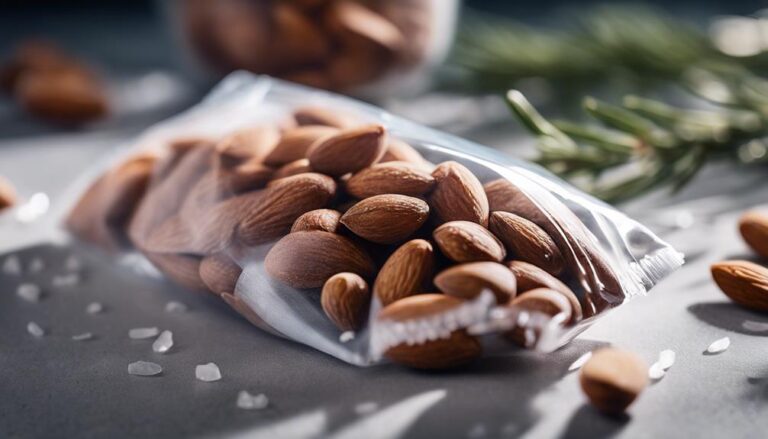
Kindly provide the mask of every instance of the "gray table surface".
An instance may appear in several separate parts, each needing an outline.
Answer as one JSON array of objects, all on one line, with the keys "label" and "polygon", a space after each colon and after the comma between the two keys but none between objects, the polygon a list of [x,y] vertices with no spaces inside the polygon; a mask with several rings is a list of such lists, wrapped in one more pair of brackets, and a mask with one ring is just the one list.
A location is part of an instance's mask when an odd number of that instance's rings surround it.
[{"label": "gray table surface", "polygon": [[[391,365],[363,368],[352,367],[318,352],[256,330],[213,297],[191,294],[164,282],[136,276],[104,256],[79,248],[44,244],[15,252],[26,265],[35,256],[47,262],[43,273],[0,277],[0,437],[218,437],[225,434],[246,437],[613,437],[765,437],[768,426],[768,332],[752,333],[742,327],[744,320],[768,322],[768,318],[731,305],[709,279],[708,264],[727,257],[749,257],[735,230],[735,215],[745,207],[768,201],[768,180],[763,169],[745,172],[720,164],[707,169],[688,190],[672,198],[662,193],[623,208],[638,215],[687,253],[689,262],[650,293],[613,311],[567,347],[547,356],[523,352],[484,359],[468,369],[441,373],[416,372]],[[0,173],[14,179],[24,196],[43,190],[56,202],[72,179],[136,130],[129,130],[10,139],[0,142]],[[605,418],[585,403],[576,374],[567,372],[568,366],[582,354],[607,344],[635,350],[651,364],[662,349],[676,350],[678,360],[664,379],[648,388],[623,419]],[[172,330],[177,344],[169,354],[153,354],[150,341],[129,340],[127,329],[144,326]],[[496,127],[462,132],[473,139],[517,153],[520,139],[510,135],[508,123]],[[71,253],[85,260],[82,284],[68,288],[52,288],[51,281]],[[237,392],[243,389],[268,395],[271,407],[262,411],[247,411],[236,408]],[[138,360],[155,361],[165,368],[160,377],[144,378],[127,375],[127,364]],[[19,282],[35,282],[43,287],[44,299],[36,305],[22,301],[14,293]],[[194,366],[212,361],[220,366],[224,379],[214,383],[201,383],[194,378]],[[731,349],[717,356],[702,355],[709,343],[725,335],[731,338]],[[187,303],[189,312],[169,315],[163,308],[170,299]],[[38,340],[25,332],[28,321],[37,321],[49,332]],[[88,316],[83,309],[92,301],[103,302],[105,313]],[[95,339],[76,343],[70,336],[89,330]],[[685,228],[671,226],[682,218],[692,224]],[[10,239],[8,229],[0,231],[0,239]]]}]

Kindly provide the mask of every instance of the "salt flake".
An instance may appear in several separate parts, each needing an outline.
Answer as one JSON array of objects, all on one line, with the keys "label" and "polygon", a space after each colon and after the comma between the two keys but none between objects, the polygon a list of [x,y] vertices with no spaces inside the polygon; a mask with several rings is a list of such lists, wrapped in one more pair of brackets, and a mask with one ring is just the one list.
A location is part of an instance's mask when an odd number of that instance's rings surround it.
[{"label": "salt flake", "polygon": [[263,394],[253,395],[246,391],[243,390],[238,393],[237,403],[237,407],[242,409],[251,410],[259,410],[263,409],[267,407],[269,403],[267,396]]},{"label": "salt flake", "polygon": [[89,332],[84,332],[86,333],[79,334],[72,336],[72,340],[77,341],[85,341],[93,338],[93,334]]},{"label": "salt flake", "polygon": [[154,342],[152,346],[154,352],[161,353],[165,353],[174,345],[172,331],[164,330],[158,337]]},{"label": "salt flake", "polygon": [[675,362],[676,356],[675,352],[669,349],[660,352],[658,362],[661,368],[665,370],[669,369]]},{"label": "salt flake", "polygon": [[197,379],[206,382],[211,382],[220,380],[222,377],[219,369],[216,364],[211,362],[206,364],[196,366],[195,373]]},{"label": "salt flake", "polygon": [[17,295],[24,300],[30,302],[39,302],[42,295],[41,289],[38,285],[30,283],[22,283],[17,288]]},{"label": "salt flake", "polygon": [[132,375],[141,376],[154,376],[162,373],[162,367],[158,364],[150,362],[140,361],[128,364],[128,373]]},{"label": "salt flake", "polygon": [[730,341],[729,337],[724,337],[711,343],[707,349],[707,353],[714,354],[720,353],[728,349],[730,345]]},{"label": "salt flake", "polygon": [[584,354],[577,359],[569,366],[568,371],[571,372],[579,369],[591,358],[592,354],[592,352],[591,351]]},{"label": "salt flake", "polygon": [[666,373],[666,369],[662,365],[661,361],[657,361],[649,368],[648,375],[650,379],[655,380],[659,380],[664,377]]},{"label": "salt flake", "polygon": [[36,322],[32,321],[27,324],[27,332],[35,337],[43,337],[45,334],[45,332]]},{"label": "salt flake", "polygon": [[132,339],[145,339],[157,336],[159,333],[159,329],[156,327],[149,327],[145,328],[134,328],[129,330],[129,337]]},{"label": "salt flake", "polygon": [[89,304],[88,304],[86,308],[86,312],[89,314],[97,314],[102,312],[103,310],[103,306],[101,303],[97,302],[93,302]]},{"label": "salt flake", "polygon": [[339,337],[339,341],[342,343],[346,343],[354,339],[356,334],[352,331],[346,331],[342,333],[341,333]]},{"label": "salt flake", "polygon": [[2,267],[2,272],[7,275],[12,275],[16,276],[22,274],[22,268],[20,260],[17,255],[9,255],[4,261]]},{"label": "salt flake", "polygon": [[180,302],[176,301],[171,301],[167,303],[165,307],[165,311],[169,313],[182,313],[187,311],[187,306],[184,304]]},{"label": "salt flake", "polygon": [[762,322],[747,320],[742,323],[743,329],[753,332],[768,332],[768,322]]}]

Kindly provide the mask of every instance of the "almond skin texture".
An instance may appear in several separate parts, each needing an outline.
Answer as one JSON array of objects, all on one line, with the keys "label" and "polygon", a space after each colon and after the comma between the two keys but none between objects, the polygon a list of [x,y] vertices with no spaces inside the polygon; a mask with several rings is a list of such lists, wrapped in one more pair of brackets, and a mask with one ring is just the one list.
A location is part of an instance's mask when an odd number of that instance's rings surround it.
[{"label": "almond skin texture", "polygon": [[320,231],[294,232],[285,236],[272,247],[265,258],[265,267],[268,274],[274,278],[294,288],[319,288],[334,274],[342,272],[351,272],[359,275],[365,279],[371,279],[375,272],[375,266],[369,255],[347,238],[332,233]]},{"label": "almond skin texture", "polygon": [[387,162],[373,165],[360,171],[352,176],[346,183],[346,191],[354,197],[362,199],[377,195],[388,194],[398,194],[412,196],[420,196],[430,191],[434,184],[434,179],[431,174],[420,167],[406,162]]},{"label": "almond skin texture", "polygon": [[492,261],[501,262],[506,257],[506,251],[500,241],[486,229],[478,224],[467,221],[452,221],[439,226],[433,233],[433,237],[441,251],[449,258],[456,262]]},{"label": "almond skin texture", "polygon": [[239,277],[242,272],[242,268],[229,256],[223,253],[217,254],[204,257],[201,261],[199,271],[200,277],[204,284],[214,293],[219,294],[234,291]]},{"label": "almond skin texture", "polygon": [[542,269],[524,261],[512,261],[507,264],[511,272],[514,274],[517,281],[517,288],[518,294],[522,294],[528,291],[539,288],[544,288],[556,291],[560,293],[568,300],[571,305],[572,311],[572,322],[580,321],[583,317],[583,311],[579,299],[571,289],[561,281],[548,273]]},{"label": "almond skin texture", "polygon": [[321,304],[324,311],[331,321],[342,331],[354,331],[362,327],[368,311],[371,295],[367,283],[359,275],[352,273],[338,273],[327,280],[323,287],[321,295]]},{"label": "almond skin texture", "polygon": [[304,158],[286,164],[277,169],[272,175],[273,181],[283,178],[303,173],[307,173],[312,171],[309,161],[309,159]]},{"label": "almond skin texture", "polygon": [[0,210],[13,206],[16,202],[17,198],[15,189],[13,185],[6,179],[0,176]]},{"label": "almond skin texture", "polygon": [[603,348],[594,352],[592,356],[580,370],[580,385],[594,407],[609,415],[621,415],[626,409],[648,385],[648,367],[640,357],[631,352],[613,348]]},{"label": "almond skin texture", "polygon": [[338,111],[320,107],[311,106],[307,106],[296,109],[293,114],[297,124],[300,126],[315,125],[319,125],[337,128],[341,129],[348,128],[356,124],[354,118]]},{"label": "almond skin texture", "polygon": [[762,257],[768,259],[768,214],[756,211],[751,211],[743,214],[739,221],[739,230],[744,240],[752,249],[756,253]]},{"label": "almond skin texture", "polygon": [[379,160],[383,154],[387,140],[386,130],[380,125],[369,125],[356,128],[346,129],[313,145],[308,154],[310,165],[315,171],[334,176],[341,176],[350,172],[355,172],[368,166]]},{"label": "almond skin texture", "polygon": [[495,296],[497,303],[503,304],[508,302],[516,296],[516,280],[514,274],[504,265],[494,262],[473,262],[453,266],[441,272],[435,277],[434,282],[438,289],[448,295],[466,299],[473,299],[486,289],[490,290]]},{"label": "almond skin texture", "polygon": [[401,242],[409,237],[425,222],[429,215],[429,206],[421,199],[400,195],[386,194],[368,198],[357,203],[347,210],[341,218],[341,223],[357,235],[372,242],[382,244],[390,244]]},{"label": "almond skin texture", "polygon": [[291,233],[302,231],[324,231],[333,233],[337,233],[340,223],[341,213],[332,209],[318,209],[307,212],[299,217],[294,223],[291,229]]},{"label": "almond skin texture", "polygon": [[272,177],[274,173],[273,169],[263,164],[258,160],[249,160],[232,168],[223,168],[219,170],[218,176],[218,184],[221,196],[228,195],[237,194],[253,190],[263,188]]},{"label": "almond skin texture", "polygon": [[[475,337],[468,335],[465,330],[459,329],[451,333],[449,338],[440,338],[419,344],[409,345],[405,343],[389,348],[384,355],[393,362],[414,368],[423,369],[438,369],[455,367],[468,363],[481,355],[481,347],[479,342]],[[417,320],[426,319],[452,309],[462,304],[462,300],[452,297],[439,294],[422,294],[399,300],[389,305],[382,310],[376,318],[380,321],[385,321],[405,323],[411,320]]]},{"label": "almond skin texture", "polygon": [[711,266],[711,273],[716,283],[727,296],[736,303],[743,306],[757,311],[768,312],[768,269],[760,265],[747,261],[736,260],[720,262]]},{"label": "almond skin texture", "polygon": [[160,270],[169,279],[187,288],[194,290],[207,291],[208,287],[202,280],[199,273],[200,271],[201,258],[194,256],[171,254],[162,254],[146,252],[144,254],[148,260]]},{"label": "almond skin texture", "polygon": [[398,248],[386,261],[377,275],[374,285],[374,293],[384,307],[404,297],[424,292],[426,284],[431,277],[434,265],[434,251],[432,245],[427,241],[420,239],[416,239],[407,242]]},{"label": "almond skin texture", "polygon": [[530,221],[511,213],[510,212],[491,212],[489,224],[490,229],[493,233],[504,245],[511,256],[518,260],[529,262],[543,269],[554,276],[559,275],[563,270],[564,262],[559,250],[554,242],[545,231]]},{"label": "almond skin texture", "polygon": [[279,133],[275,127],[271,126],[259,126],[254,128],[244,129],[232,134],[225,138],[216,145],[216,151],[219,162],[223,167],[235,166],[244,162],[250,159],[261,160],[270,153],[280,138]]},{"label": "almond skin texture", "polygon": [[318,125],[310,126],[300,126],[285,132],[272,150],[264,159],[265,164],[271,166],[280,166],[305,157],[309,149],[314,143],[337,133],[338,129],[331,127]]},{"label": "almond skin texture", "polygon": [[487,228],[489,215],[489,205],[486,195],[480,182],[465,166],[453,161],[447,161],[438,165],[432,173],[436,183],[429,200],[438,218],[442,222],[461,220],[475,222]]}]

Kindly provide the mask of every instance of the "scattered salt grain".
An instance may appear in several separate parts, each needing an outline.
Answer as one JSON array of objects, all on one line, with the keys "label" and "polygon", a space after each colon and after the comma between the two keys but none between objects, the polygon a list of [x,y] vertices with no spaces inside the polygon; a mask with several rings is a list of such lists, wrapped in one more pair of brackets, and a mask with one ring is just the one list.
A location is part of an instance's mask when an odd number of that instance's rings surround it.
[{"label": "scattered salt grain", "polygon": [[584,354],[577,359],[569,366],[568,371],[571,372],[579,369],[591,358],[592,354],[592,352],[591,351]]},{"label": "scattered salt grain", "polygon": [[128,364],[128,373],[132,375],[141,376],[154,376],[162,373],[162,367],[158,364],[150,362],[140,361]]},{"label": "scattered salt grain", "polygon": [[222,377],[219,369],[216,364],[211,362],[206,364],[196,366],[195,373],[197,379],[206,382],[211,382],[220,380]]},{"label": "scattered salt grain", "polygon": [[82,269],[82,263],[79,258],[73,255],[69,255],[65,261],[64,266],[65,270],[70,272],[79,271]]},{"label": "scattered salt grain", "polygon": [[84,332],[86,333],[79,334],[72,336],[72,340],[77,341],[85,341],[93,338],[93,334],[89,332]]},{"label": "scattered salt grain", "polygon": [[9,255],[4,261],[2,267],[2,272],[7,275],[20,275],[22,272],[22,268],[21,263],[17,255]]},{"label": "scattered salt grain", "polygon": [[360,415],[364,415],[372,413],[378,410],[378,404],[374,402],[362,402],[364,403],[357,404],[354,409],[356,414]]},{"label": "scattered salt grain", "polygon": [[707,349],[706,353],[715,354],[720,353],[728,349],[730,345],[730,341],[729,337],[724,337],[711,343]]},{"label": "scattered salt grain", "polygon": [[667,370],[675,363],[676,357],[675,352],[669,349],[661,351],[659,355],[658,362],[662,369]]},{"label": "scattered salt grain", "polygon": [[665,376],[666,372],[660,361],[657,361],[649,368],[648,373],[649,378],[653,380],[659,380]]},{"label": "scattered salt grain", "polygon": [[29,283],[22,283],[17,288],[17,295],[24,300],[30,302],[39,302],[42,295],[41,289],[38,285]]},{"label": "scattered salt grain", "polygon": [[97,314],[102,312],[103,310],[103,306],[101,303],[97,302],[93,302],[89,304],[88,304],[86,308],[86,312],[89,314]]},{"label": "scattered salt grain", "polygon": [[171,301],[167,303],[165,307],[165,311],[169,313],[182,313],[187,311],[187,306],[184,304],[180,302],[176,301]]},{"label": "scattered salt grain", "polygon": [[132,339],[145,339],[157,336],[159,333],[159,329],[156,327],[149,327],[145,328],[134,328],[129,330],[129,337]]},{"label": "scattered salt grain", "polygon": [[80,275],[77,273],[67,273],[69,274],[57,275],[53,277],[51,283],[53,287],[70,287],[79,284],[80,280]]},{"label": "scattered salt grain", "polygon": [[174,343],[173,340],[173,336],[172,331],[164,330],[158,337],[154,342],[152,346],[154,352],[161,353],[165,353],[170,350]]},{"label": "scattered salt grain", "polygon": [[748,331],[755,332],[768,332],[768,322],[760,322],[747,320],[742,323],[742,328]]},{"label": "scattered salt grain", "polygon": [[27,324],[27,329],[28,333],[35,337],[42,337],[45,335],[45,331],[35,322],[32,321]]},{"label": "scattered salt grain", "polygon": [[42,271],[45,267],[45,263],[41,258],[37,257],[34,257],[30,262],[28,267],[28,271],[31,273],[38,273]]},{"label": "scattered salt grain", "polygon": [[243,390],[238,393],[237,402],[237,407],[242,409],[249,410],[259,410],[263,409],[267,407],[269,403],[267,396],[263,394],[253,395],[246,391]]},{"label": "scattered salt grain", "polygon": [[44,193],[35,193],[30,197],[28,201],[17,208],[15,212],[16,219],[20,222],[25,223],[29,223],[35,221],[47,212],[50,205],[50,198]]},{"label": "scattered salt grain", "polygon": [[342,333],[341,333],[339,337],[339,341],[342,343],[346,343],[354,339],[356,334],[352,331],[346,331]]}]

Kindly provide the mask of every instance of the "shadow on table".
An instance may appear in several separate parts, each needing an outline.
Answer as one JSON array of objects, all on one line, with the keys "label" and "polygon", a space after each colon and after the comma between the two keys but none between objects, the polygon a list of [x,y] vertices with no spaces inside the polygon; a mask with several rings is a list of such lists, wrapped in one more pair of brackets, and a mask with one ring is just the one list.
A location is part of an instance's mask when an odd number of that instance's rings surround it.
[{"label": "shadow on table", "polygon": [[710,325],[723,329],[746,335],[761,336],[768,336],[768,331],[752,330],[744,326],[746,321],[758,323],[768,324],[768,320],[765,316],[741,307],[735,304],[728,302],[705,302],[690,305],[687,309],[698,319]]},{"label": "shadow on table", "polygon": [[584,403],[573,415],[560,438],[565,439],[573,439],[590,438],[594,439],[609,438],[615,436],[628,424],[630,417],[626,414],[616,417],[611,417],[601,413],[596,409],[587,403]]}]

